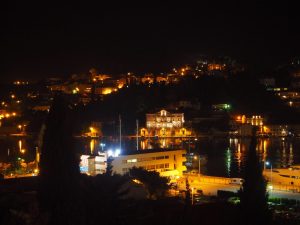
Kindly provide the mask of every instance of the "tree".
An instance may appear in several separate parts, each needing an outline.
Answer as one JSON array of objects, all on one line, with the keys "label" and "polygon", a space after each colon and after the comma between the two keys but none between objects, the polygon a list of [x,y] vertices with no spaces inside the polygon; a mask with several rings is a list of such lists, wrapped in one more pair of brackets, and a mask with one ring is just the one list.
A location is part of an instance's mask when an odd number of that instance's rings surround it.
[{"label": "tree", "polygon": [[186,179],[186,191],[185,202],[186,206],[190,206],[191,202],[191,192],[190,185],[187,177]]},{"label": "tree", "polygon": [[79,180],[80,176],[79,167],[79,158],[74,151],[72,130],[71,111],[68,104],[62,96],[58,95],[54,99],[48,116],[45,125],[46,126],[41,151],[39,186],[38,194],[40,207],[41,210],[50,214],[50,224],[71,224],[71,221],[76,221],[72,224],[78,224],[79,221],[74,212],[79,209],[76,201],[79,197]]},{"label": "tree", "polygon": [[241,208],[243,216],[243,223],[248,225],[261,224],[268,224],[270,220],[270,215],[267,203],[268,195],[266,191],[266,181],[262,174],[262,166],[257,155],[256,150],[257,141],[256,138],[256,128],[254,128],[250,145],[246,161],[244,176],[244,182],[242,188],[240,192]]},{"label": "tree", "polygon": [[165,177],[161,177],[159,173],[155,171],[148,171],[140,167],[139,168],[135,167],[134,167],[129,170],[129,174],[128,174],[131,178],[136,179],[143,183],[144,186],[148,193],[148,197],[151,199],[157,199],[165,196],[166,191],[169,189],[169,184],[168,186],[169,179]]},{"label": "tree", "polygon": [[120,214],[122,214],[122,210],[124,209],[124,205],[122,203],[123,198],[127,195],[126,183],[128,182],[128,178],[123,176],[117,175],[97,174],[95,177],[83,175],[83,181],[85,185],[85,198],[87,202],[86,206],[87,214],[87,218],[88,224],[123,224],[119,221],[120,219]]},{"label": "tree", "polygon": [[107,158],[107,164],[106,173],[105,174],[109,176],[112,176],[113,170],[112,171],[113,167],[112,165],[113,157],[112,158],[111,156]]}]

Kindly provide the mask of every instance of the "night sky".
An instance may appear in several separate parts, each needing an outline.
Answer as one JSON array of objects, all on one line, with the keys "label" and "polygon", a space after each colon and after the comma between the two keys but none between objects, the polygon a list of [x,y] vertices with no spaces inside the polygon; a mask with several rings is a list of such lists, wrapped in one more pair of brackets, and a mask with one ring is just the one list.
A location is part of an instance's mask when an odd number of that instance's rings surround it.
[{"label": "night sky", "polygon": [[166,71],[174,65],[184,63],[198,55],[204,54],[213,55],[228,55],[247,65],[254,71],[262,71],[286,62],[292,57],[300,55],[298,19],[289,6],[282,3],[275,5],[253,3],[249,4],[205,5],[181,6],[137,7],[123,7],[115,8],[102,5],[77,4],[51,5],[30,5],[26,2],[21,5],[18,3],[1,6],[1,51],[2,59],[0,71],[1,81],[19,78],[27,79],[54,76],[66,76],[76,73],[87,72],[89,68],[96,67],[100,72],[116,74],[122,72],[134,71],[138,73]]}]

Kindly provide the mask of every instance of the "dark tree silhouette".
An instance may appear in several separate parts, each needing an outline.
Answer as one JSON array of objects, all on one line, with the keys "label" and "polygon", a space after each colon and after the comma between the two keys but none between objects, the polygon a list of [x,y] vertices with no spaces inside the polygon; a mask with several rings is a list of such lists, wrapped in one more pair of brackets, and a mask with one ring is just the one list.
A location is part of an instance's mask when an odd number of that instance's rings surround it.
[{"label": "dark tree silhouette", "polygon": [[83,175],[83,180],[86,186],[86,193],[85,198],[87,202],[86,206],[87,212],[87,224],[93,225],[94,224],[123,224],[120,220],[120,216],[122,213],[123,208],[124,210],[123,199],[127,193],[126,183],[128,183],[128,178],[123,176],[117,175],[113,175],[109,176],[106,174],[99,174],[94,177],[88,176]]},{"label": "dark tree silhouette", "polygon": [[79,168],[79,159],[74,151],[72,131],[71,111],[68,104],[62,96],[56,96],[54,100],[47,119],[41,152],[39,184],[39,190],[38,194],[40,207],[41,211],[45,212],[49,214],[49,224],[80,224],[79,213],[77,212],[79,209],[78,205],[79,199],[79,179],[80,175]]},{"label": "dark tree silhouette", "polygon": [[108,157],[107,160],[107,164],[106,173],[104,174],[111,176],[112,176],[113,171],[112,160],[113,162],[113,157]]},{"label": "dark tree silhouette", "polygon": [[138,180],[143,183],[144,186],[148,193],[148,197],[151,199],[157,199],[163,197],[164,197],[166,192],[169,188],[168,182],[169,182],[168,178],[164,177],[161,177],[158,172],[154,171],[148,171],[140,167],[139,168],[135,167],[134,167],[129,170],[129,175],[130,177]]},{"label": "dark tree silhouette", "polygon": [[185,202],[186,206],[190,206],[191,204],[191,192],[190,185],[187,177],[186,179],[186,191]]},{"label": "dark tree silhouette", "polygon": [[266,191],[266,181],[262,174],[262,166],[257,155],[256,150],[257,141],[256,138],[256,128],[254,128],[250,145],[246,161],[244,176],[244,182],[240,192],[240,195],[243,224],[247,225],[264,224],[269,224],[270,220],[270,215],[267,203],[268,195]]}]

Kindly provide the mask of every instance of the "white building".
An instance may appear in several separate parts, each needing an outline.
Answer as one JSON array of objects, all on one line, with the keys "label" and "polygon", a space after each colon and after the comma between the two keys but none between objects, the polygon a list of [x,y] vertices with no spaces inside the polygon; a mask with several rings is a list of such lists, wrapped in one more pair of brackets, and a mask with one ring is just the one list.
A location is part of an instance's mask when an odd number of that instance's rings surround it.
[{"label": "white building", "polygon": [[145,150],[138,152],[133,153],[135,154],[122,155],[115,157],[112,163],[113,168],[113,172],[119,174],[124,174],[129,171],[130,168],[135,167],[141,167],[147,170],[151,171],[155,171],[159,172],[161,176],[167,176],[171,178],[182,175],[182,172],[186,170],[185,164],[186,158],[186,150],[161,150],[157,151],[153,150]]},{"label": "white building", "polygon": [[90,175],[94,176],[92,175],[102,174],[106,172],[107,166],[107,153],[100,153],[96,156],[90,155],[81,155],[80,170],[81,173],[84,173]]}]

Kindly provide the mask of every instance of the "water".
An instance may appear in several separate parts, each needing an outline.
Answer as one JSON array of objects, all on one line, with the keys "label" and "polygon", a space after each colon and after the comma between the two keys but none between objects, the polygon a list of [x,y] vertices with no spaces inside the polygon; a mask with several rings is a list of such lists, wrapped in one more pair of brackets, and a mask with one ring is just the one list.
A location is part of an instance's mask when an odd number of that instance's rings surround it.
[{"label": "water", "polygon": [[[201,167],[201,171],[205,174],[214,176],[235,177],[241,177],[242,175],[247,153],[250,143],[250,139],[245,138],[241,139],[213,139],[215,140],[205,139],[199,140],[199,147],[198,152],[207,156],[207,162],[205,166]],[[300,164],[300,139],[272,138],[268,138],[266,139],[258,139],[257,148],[257,152],[263,165],[267,161],[271,163],[274,168],[285,167],[291,165]]]},{"label": "water", "polygon": [[33,139],[29,138],[19,137],[1,137],[0,140],[0,162],[9,162],[14,161],[19,157],[23,159],[28,162],[33,161],[34,161],[35,157],[35,147],[36,145]]},{"label": "water", "polygon": [[[241,177],[243,172],[243,168],[245,164],[245,159],[248,149],[249,149],[250,139],[244,138],[240,139],[220,138],[214,139],[204,138],[197,141],[194,147],[190,148],[191,151],[206,157],[207,161],[204,165],[201,165],[201,173],[206,175],[230,177]],[[259,154],[261,161],[268,161],[272,164],[273,168],[291,165],[300,164],[300,139],[265,138],[266,139],[258,139],[257,151]],[[20,157],[24,158],[28,162],[33,161],[34,159],[36,143],[31,139],[27,139],[15,137],[11,138],[0,139],[0,162],[7,161]],[[76,139],[76,150],[84,154],[100,151],[103,149],[119,148],[118,141],[110,144],[108,140],[87,139]],[[128,143],[124,140],[123,144],[129,148],[134,148],[135,143]],[[21,153],[21,148],[26,150],[24,154]],[[99,145],[106,142],[105,146]],[[196,167],[199,164],[195,163]],[[22,142],[20,147],[20,141]]]}]

